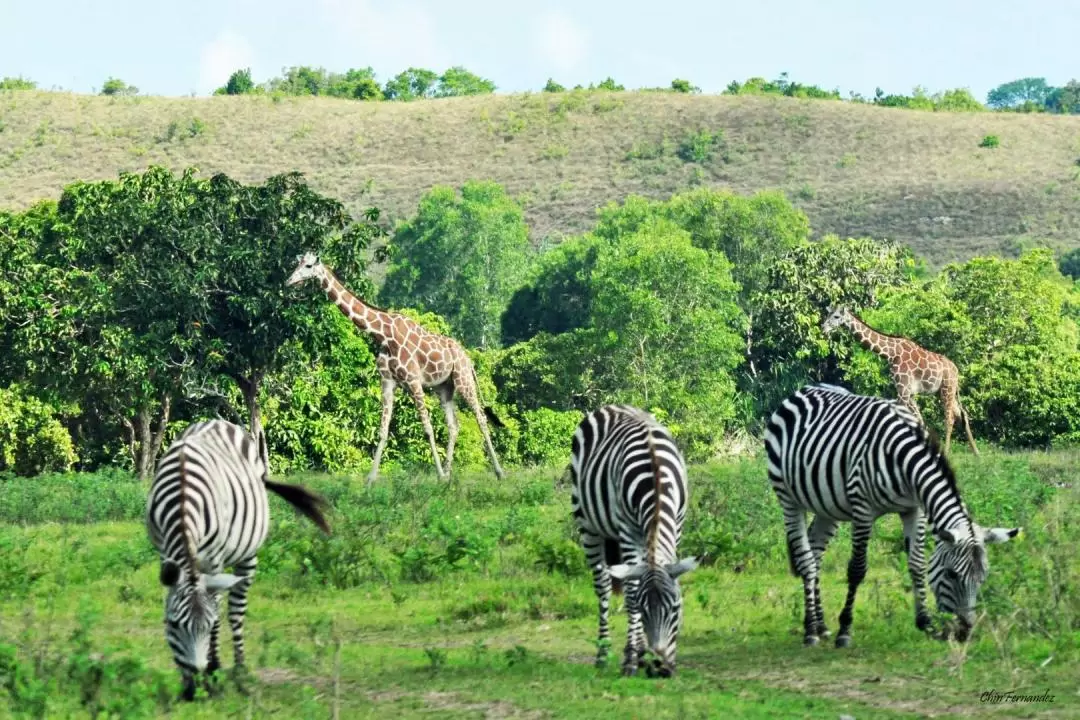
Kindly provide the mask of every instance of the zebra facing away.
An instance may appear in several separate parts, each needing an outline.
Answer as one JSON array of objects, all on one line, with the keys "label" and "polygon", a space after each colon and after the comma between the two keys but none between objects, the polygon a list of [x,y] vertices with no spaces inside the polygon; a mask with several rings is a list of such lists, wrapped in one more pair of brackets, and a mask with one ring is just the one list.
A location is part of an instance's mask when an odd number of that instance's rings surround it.
[{"label": "zebra facing away", "polygon": [[675,672],[676,644],[682,621],[682,601],[678,577],[698,566],[695,557],[678,560],[677,553],[687,503],[687,480],[684,460],[669,431],[648,413],[627,405],[607,405],[585,416],[573,435],[570,469],[572,488],[572,510],[599,600],[599,635],[597,665],[605,663],[609,638],[609,605],[614,583],[625,582],[628,631],[622,666],[623,675],[636,675],[646,645],[657,657],[646,669],[649,676],[669,677]]},{"label": "zebra facing away", "polygon": [[[220,419],[192,424],[170,445],[158,464],[147,502],[146,519],[149,537],[160,556],[160,582],[169,589],[165,605],[166,638],[183,678],[183,699],[194,699],[196,674],[205,673],[207,677],[220,667],[218,644],[220,626],[219,599],[221,591],[229,592],[229,620],[233,635],[235,667],[244,667],[244,620],[248,590],[253,580],[257,563],[256,554],[266,537],[270,522],[267,489],[275,492],[329,534],[329,527],[322,512],[326,501],[303,487],[269,481],[265,438],[261,433],[257,441],[241,426]],[[235,574],[224,573],[225,567],[232,567]]]},{"label": "zebra facing away", "polygon": [[[873,524],[882,514],[897,513],[902,521],[915,602],[916,627],[928,631],[932,622],[926,608],[924,550],[927,519],[937,540],[930,562],[929,580],[939,610],[957,615],[956,640],[967,641],[973,623],[977,594],[989,571],[985,545],[1006,542],[1019,534],[1021,528],[983,528],[974,521],[960,496],[952,468],[937,443],[908,409],[887,399],[857,395],[841,387],[823,384],[803,387],[785,399],[769,420],[764,437],[769,477],[783,510],[791,570],[804,582],[804,641],[811,646],[828,634],[821,603],[819,577],[821,557],[840,522],[852,522],[852,552],[848,567],[848,593],[840,618],[836,647],[848,647],[851,640],[852,609],[858,587],[866,573],[866,551]],[[805,512],[815,513],[808,530]]]}]

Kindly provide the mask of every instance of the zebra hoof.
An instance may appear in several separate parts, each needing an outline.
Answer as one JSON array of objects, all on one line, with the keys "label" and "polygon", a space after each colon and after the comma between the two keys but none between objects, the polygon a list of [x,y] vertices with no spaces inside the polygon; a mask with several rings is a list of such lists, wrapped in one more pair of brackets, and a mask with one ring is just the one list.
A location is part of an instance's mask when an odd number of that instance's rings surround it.
[{"label": "zebra hoof", "polygon": [[638,671],[638,665],[624,665],[622,669],[622,675],[626,677],[630,677],[636,675]]},{"label": "zebra hoof", "polygon": [[850,647],[851,643],[851,637],[848,635],[838,635],[835,642],[835,646],[838,648],[846,648]]},{"label": "zebra hoof", "polygon": [[809,647],[818,645],[820,641],[819,637],[811,635],[804,638],[804,646]]}]

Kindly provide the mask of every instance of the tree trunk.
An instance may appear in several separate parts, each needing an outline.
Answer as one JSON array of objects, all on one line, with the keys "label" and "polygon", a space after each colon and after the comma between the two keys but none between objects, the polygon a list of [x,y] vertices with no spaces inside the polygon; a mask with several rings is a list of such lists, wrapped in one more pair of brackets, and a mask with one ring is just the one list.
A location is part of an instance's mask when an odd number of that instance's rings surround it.
[{"label": "tree trunk", "polygon": [[124,423],[128,430],[129,442],[129,448],[137,474],[139,480],[145,480],[151,476],[161,449],[171,410],[171,397],[167,395],[162,399],[161,414],[157,432],[152,431],[152,412],[147,408],[140,409],[136,415],[135,422],[125,418]]},{"label": "tree trunk", "polygon": [[261,378],[259,374],[254,374],[249,378],[238,378],[238,382],[243,394],[248,412],[251,433],[257,440],[262,430],[261,416],[258,404],[258,397],[260,386]]},{"label": "tree trunk", "polygon": [[757,372],[753,358],[753,312],[748,313],[748,323],[746,333],[746,340],[745,353],[749,369],[752,377],[757,378]]}]

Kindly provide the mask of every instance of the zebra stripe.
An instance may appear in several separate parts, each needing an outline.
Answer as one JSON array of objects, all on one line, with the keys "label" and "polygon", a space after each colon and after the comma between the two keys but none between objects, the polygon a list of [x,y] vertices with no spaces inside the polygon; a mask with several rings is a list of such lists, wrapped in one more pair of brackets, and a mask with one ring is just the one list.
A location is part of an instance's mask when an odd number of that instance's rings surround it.
[{"label": "zebra stripe", "polygon": [[677,554],[687,503],[687,478],[684,460],[670,432],[648,413],[627,405],[607,405],[585,416],[573,435],[570,471],[572,486],[572,512],[593,577],[599,604],[598,666],[606,661],[609,638],[609,604],[614,581],[625,581],[629,627],[622,668],[623,674],[635,674],[646,645],[658,658],[646,668],[649,675],[669,676],[674,672],[677,640],[682,620],[682,599],[677,577],[698,565],[693,557],[678,562]]},{"label": "zebra stripe", "polygon": [[[146,520],[149,538],[160,556],[160,582],[169,588],[165,606],[166,641],[183,676],[185,699],[194,698],[196,673],[209,674],[219,669],[218,639],[220,627],[219,593],[229,590],[228,618],[232,632],[236,667],[244,666],[244,622],[248,589],[253,581],[257,563],[256,554],[266,538],[270,522],[267,489],[276,492],[319,525],[326,532],[330,532],[322,513],[323,500],[302,487],[269,482],[265,438],[261,433],[258,442],[241,426],[219,419],[191,424],[170,446],[159,461],[147,501]],[[222,572],[232,566],[234,574]]]},{"label": "zebra stripe", "polygon": [[[939,610],[956,614],[960,622],[956,635],[963,642],[973,626],[976,595],[988,572],[985,544],[1004,542],[1018,534],[1020,529],[984,529],[973,520],[961,498],[952,469],[935,440],[904,406],[886,399],[858,395],[837,386],[821,384],[805,387],[786,398],[769,419],[764,439],[770,481],[783,511],[791,571],[804,580],[804,642],[811,646],[828,634],[820,598],[819,576],[821,557],[840,522],[851,522],[853,549],[848,568],[848,595],[839,619],[838,647],[850,646],[853,605],[858,587],[866,573],[866,548],[875,520],[883,514],[897,513],[902,521],[915,602],[916,627],[926,631],[932,624],[926,607],[924,550],[926,523],[929,519],[937,541],[930,562],[930,582]],[[815,514],[808,530],[806,523],[806,510]]]}]

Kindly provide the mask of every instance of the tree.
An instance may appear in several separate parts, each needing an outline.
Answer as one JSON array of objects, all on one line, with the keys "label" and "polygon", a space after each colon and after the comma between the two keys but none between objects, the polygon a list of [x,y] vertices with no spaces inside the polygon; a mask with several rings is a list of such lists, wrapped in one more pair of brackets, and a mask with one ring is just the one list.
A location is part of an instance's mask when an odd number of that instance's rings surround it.
[{"label": "tree", "polygon": [[735,383],[732,371],[740,364],[745,317],[736,303],[738,287],[731,277],[731,264],[721,255],[694,247],[689,233],[668,219],[647,221],[636,233],[602,249],[593,274],[593,295],[590,326],[593,342],[587,349],[606,401],[628,402],[649,409],[660,409],[692,457],[702,457],[712,450],[725,425],[735,417]]},{"label": "tree", "polygon": [[543,89],[543,92],[554,93],[561,92],[565,92],[566,88],[562,85],[556,82],[551,78],[549,78]]},{"label": "tree", "polygon": [[595,86],[595,89],[607,91],[624,91],[625,87],[622,85],[617,83],[613,78],[609,76]]},{"label": "tree", "polygon": [[984,106],[965,88],[959,88],[935,95],[933,99],[935,111],[964,112],[974,112],[986,110]]},{"label": "tree", "polygon": [[671,82],[671,88],[674,92],[690,94],[697,94],[701,92],[700,88],[692,85],[690,81],[683,79],[676,79]]},{"label": "tree", "polygon": [[375,101],[383,99],[383,92],[376,80],[374,72],[371,67],[356,69],[350,69],[343,75],[332,74],[329,79],[329,86],[326,93],[332,96]]},{"label": "tree", "polygon": [[455,66],[446,70],[438,80],[438,84],[434,92],[434,97],[450,97],[487,94],[493,93],[496,88],[494,82],[480,77],[460,66]]},{"label": "tree", "polygon": [[987,106],[996,109],[1009,109],[1029,103],[1037,105],[1044,105],[1049,97],[1051,90],[1044,77],[1027,77],[1001,84],[989,92],[987,96]]},{"label": "tree", "polygon": [[233,72],[224,86],[217,89],[214,93],[216,95],[233,95],[250,94],[256,92],[256,86],[252,79],[250,68],[244,68]]},{"label": "tree", "polygon": [[1058,261],[1058,266],[1061,273],[1075,280],[1080,280],[1080,248],[1076,248],[1064,253]]},{"label": "tree", "polygon": [[1063,88],[1055,88],[1049,93],[1046,103],[1047,107],[1051,112],[1065,114],[1071,114],[1080,113],[1080,81],[1074,80],[1069,81]]},{"label": "tree", "polygon": [[138,88],[128,84],[118,78],[110,77],[105,81],[100,92],[101,95],[118,96],[125,96],[136,95],[138,92]]},{"label": "tree", "polygon": [[419,99],[434,97],[439,79],[438,75],[433,71],[425,69],[410,67],[387,82],[384,88],[384,94],[387,100],[409,101]]},{"label": "tree", "polygon": [[9,90],[31,90],[37,88],[37,83],[34,81],[21,76],[15,77],[6,76],[0,80],[0,91]]},{"label": "tree", "polygon": [[400,307],[413,307],[443,315],[467,345],[490,347],[498,345],[500,315],[527,272],[530,253],[527,228],[520,205],[497,183],[470,181],[462,186],[459,194],[450,186],[436,186],[421,199],[416,216],[397,228],[390,246],[391,261],[379,297],[382,304]]}]

